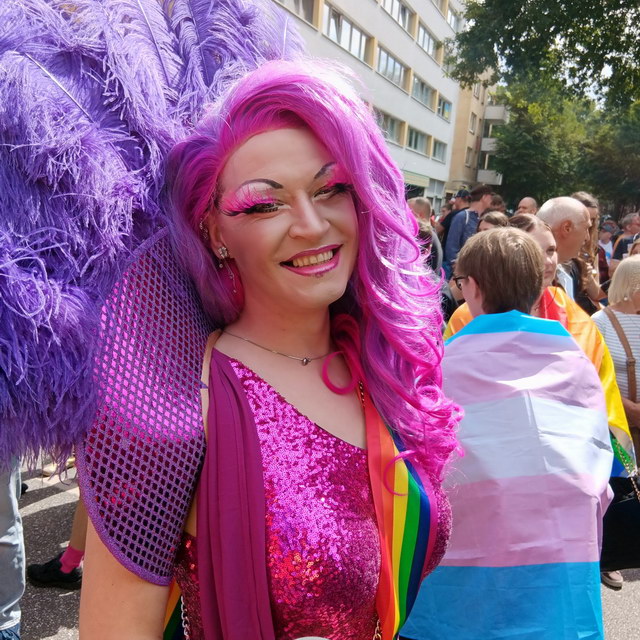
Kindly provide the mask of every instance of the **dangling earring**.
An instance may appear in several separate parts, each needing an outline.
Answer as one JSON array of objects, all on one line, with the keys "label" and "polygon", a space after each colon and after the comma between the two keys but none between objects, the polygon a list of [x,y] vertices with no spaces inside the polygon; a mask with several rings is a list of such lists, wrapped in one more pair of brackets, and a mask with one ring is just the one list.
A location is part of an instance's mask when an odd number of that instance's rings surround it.
[{"label": "dangling earring", "polygon": [[202,218],[199,223],[199,227],[201,235],[201,238],[204,243],[207,244],[209,243],[209,231],[208,226],[205,225],[205,219],[207,218]]},{"label": "dangling earring", "polygon": [[220,259],[218,265],[218,269],[226,268],[229,279],[231,280],[233,293],[237,293],[235,282],[235,275],[228,262],[230,255],[228,249],[223,244],[219,249]]}]

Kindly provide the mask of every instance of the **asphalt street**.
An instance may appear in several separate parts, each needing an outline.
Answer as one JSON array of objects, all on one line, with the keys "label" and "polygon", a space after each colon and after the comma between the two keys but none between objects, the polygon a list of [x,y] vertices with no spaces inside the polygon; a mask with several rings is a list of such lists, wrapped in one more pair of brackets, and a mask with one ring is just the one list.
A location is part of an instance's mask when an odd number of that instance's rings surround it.
[{"label": "asphalt street", "polygon": [[[46,479],[36,474],[26,474],[24,478],[30,490],[21,498],[21,511],[23,518],[28,563],[43,562],[55,556],[65,545],[68,539],[75,506],[79,493],[72,473],[67,481],[63,483],[58,479]],[[28,585],[22,603],[23,615],[22,630],[22,640],[74,640],[78,638],[78,618],[79,592],[68,592],[57,589],[42,589]],[[602,586],[606,640],[640,640],[640,570],[624,571],[625,585],[621,591],[615,591]]]}]

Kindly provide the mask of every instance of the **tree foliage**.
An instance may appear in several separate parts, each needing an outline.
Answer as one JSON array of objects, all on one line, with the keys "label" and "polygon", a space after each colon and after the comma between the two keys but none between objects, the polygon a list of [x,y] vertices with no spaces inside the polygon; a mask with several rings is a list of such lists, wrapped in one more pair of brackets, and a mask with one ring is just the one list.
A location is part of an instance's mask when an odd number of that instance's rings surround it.
[{"label": "tree foliage", "polygon": [[532,196],[541,201],[553,196],[569,193],[585,186],[581,170],[582,155],[586,135],[587,123],[593,112],[593,105],[587,101],[568,98],[559,87],[547,82],[544,87],[525,82],[499,90],[497,98],[509,107],[510,122],[497,128],[494,134],[498,141],[494,161],[494,168],[503,174],[503,184],[501,190],[506,198],[513,202],[524,196]]},{"label": "tree foliage", "polygon": [[584,179],[600,197],[615,203],[617,209],[630,208],[637,210],[640,206],[640,102],[635,102],[625,112],[613,114],[604,112],[598,114],[590,124],[581,169]]},{"label": "tree foliage", "polygon": [[498,141],[492,168],[503,174],[502,194],[512,203],[526,195],[532,196],[541,201],[583,189],[593,193],[612,211],[635,210],[640,209],[640,101],[634,102],[628,108],[615,111],[597,108],[595,102],[568,94],[558,82],[548,79],[536,82],[529,80],[499,88],[495,97],[498,101],[508,106],[510,118],[508,123],[496,128],[493,134]]},{"label": "tree foliage", "polygon": [[594,89],[612,105],[626,107],[640,96],[640,2],[627,0],[468,0],[465,16],[470,27],[457,35],[454,44],[455,55],[451,56],[452,76],[465,85],[472,85],[482,73],[492,70],[491,84],[500,79],[514,81],[538,72],[558,78],[573,90],[586,94]]}]

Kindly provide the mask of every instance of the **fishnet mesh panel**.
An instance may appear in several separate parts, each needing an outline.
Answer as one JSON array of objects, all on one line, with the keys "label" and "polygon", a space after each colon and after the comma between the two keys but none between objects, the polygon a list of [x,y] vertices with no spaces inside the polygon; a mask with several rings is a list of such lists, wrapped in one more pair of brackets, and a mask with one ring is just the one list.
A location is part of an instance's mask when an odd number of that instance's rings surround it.
[{"label": "fishnet mesh panel", "polygon": [[97,419],[78,449],[78,465],[82,494],[92,521],[102,540],[121,564],[145,580],[162,585],[170,583],[176,553],[195,488],[205,448],[200,398],[202,357],[211,328],[190,282],[178,266],[165,231],[148,243],[114,289],[103,311],[101,343],[95,369],[99,395]]}]

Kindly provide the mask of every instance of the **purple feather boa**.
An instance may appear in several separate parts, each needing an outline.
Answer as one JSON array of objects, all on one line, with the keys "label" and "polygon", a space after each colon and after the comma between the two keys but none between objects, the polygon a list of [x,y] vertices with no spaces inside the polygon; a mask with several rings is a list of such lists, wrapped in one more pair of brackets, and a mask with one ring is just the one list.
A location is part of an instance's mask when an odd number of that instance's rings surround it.
[{"label": "purple feather boa", "polygon": [[15,455],[33,462],[42,450],[61,463],[90,424],[94,414],[93,358],[97,345],[100,308],[136,247],[165,223],[161,202],[166,154],[176,141],[188,134],[208,102],[213,100],[228,83],[265,60],[298,56],[303,47],[284,16],[270,1],[211,0],[145,0],[1,0],[0,15],[0,467]]}]

